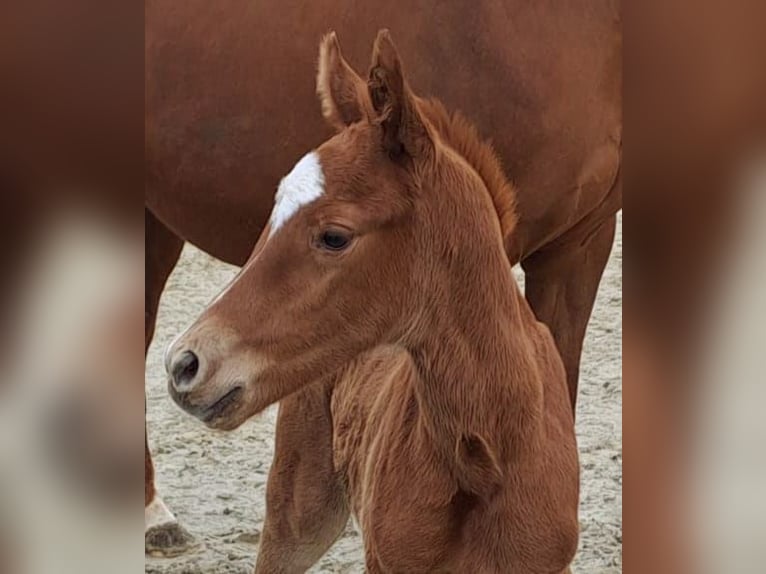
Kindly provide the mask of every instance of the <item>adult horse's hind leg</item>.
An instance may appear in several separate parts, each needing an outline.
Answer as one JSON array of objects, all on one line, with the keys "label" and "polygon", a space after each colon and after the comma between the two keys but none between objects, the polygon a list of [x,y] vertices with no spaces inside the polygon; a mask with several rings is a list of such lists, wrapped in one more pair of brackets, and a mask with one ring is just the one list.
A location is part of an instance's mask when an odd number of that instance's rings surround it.
[{"label": "adult horse's hind leg", "polygon": [[331,389],[329,384],[315,384],[283,400],[280,404],[276,432],[275,454],[268,480],[266,499],[266,517],[255,570],[256,574],[302,573],[309,569],[329,548],[342,532],[348,520],[349,510],[344,489],[340,477],[334,468],[332,442],[333,433],[330,407]]},{"label": "adult horse's hind leg", "polygon": [[[175,235],[145,209],[145,353],[147,352],[154,333],[157,309],[163,288],[180,255],[184,242]],[[155,491],[154,482],[154,470],[145,429],[145,551],[152,554],[173,555],[181,553],[190,547],[193,541],[192,537],[183,529]]]},{"label": "adult horse's hind leg", "polygon": [[592,224],[584,222],[560,238],[553,246],[545,248],[522,261],[522,266],[525,272],[525,295],[537,318],[548,326],[559,350],[565,368],[570,399],[573,409],[576,410],[576,403],[581,352],[587,326],[593,307],[601,278],[610,254],[615,234],[616,216],[611,214],[604,219]]}]

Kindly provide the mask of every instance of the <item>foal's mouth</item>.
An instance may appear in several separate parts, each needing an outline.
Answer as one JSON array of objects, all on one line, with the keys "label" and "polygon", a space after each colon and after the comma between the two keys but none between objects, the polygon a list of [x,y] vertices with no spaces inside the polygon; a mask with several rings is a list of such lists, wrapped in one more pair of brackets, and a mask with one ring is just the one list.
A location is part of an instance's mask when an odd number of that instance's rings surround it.
[{"label": "foal's mouth", "polygon": [[238,402],[243,393],[244,389],[241,385],[237,385],[225,394],[213,404],[202,411],[198,416],[201,420],[207,424],[211,423],[216,419],[220,418],[226,415],[230,407]]},{"label": "foal's mouth", "polygon": [[244,392],[244,387],[241,385],[237,385],[231,389],[209,406],[204,406],[191,403],[188,394],[176,392],[171,385],[169,385],[172,398],[183,410],[209,425],[213,422],[226,416],[234,405],[240,400]]}]

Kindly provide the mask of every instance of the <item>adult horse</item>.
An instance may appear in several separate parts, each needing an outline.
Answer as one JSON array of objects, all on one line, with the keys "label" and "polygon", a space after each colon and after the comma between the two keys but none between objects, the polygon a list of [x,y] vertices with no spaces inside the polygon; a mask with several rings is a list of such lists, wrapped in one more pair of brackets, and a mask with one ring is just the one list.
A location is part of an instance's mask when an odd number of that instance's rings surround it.
[{"label": "adult horse", "polygon": [[[146,4],[146,348],[151,340],[160,294],[186,240],[220,259],[241,266],[247,259],[268,218],[279,179],[307,149],[315,147],[331,133],[316,110],[314,75],[316,42],[329,29],[337,30],[350,63],[358,69],[365,65],[370,39],[383,26],[391,28],[401,51],[419,55],[409,65],[409,81],[418,94],[438,96],[450,110],[463,110],[482,134],[489,137],[518,191],[515,199],[518,222],[504,243],[510,262],[520,262],[526,274],[525,294],[536,316],[549,327],[563,359],[572,405],[576,394],[581,345],[599,283],[613,240],[616,213],[621,203],[621,39],[619,7],[617,2],[535,3],[507,0],[395,2],[360,4],[348,1],[306,4],[294,1],[232,1],[224,4],[193,0],[182,3],[154,0]],[[151,546],[178,546],[176,523],[154,493],[152,463],[146,446],[145,501],[150,522],[158,523]]]}]

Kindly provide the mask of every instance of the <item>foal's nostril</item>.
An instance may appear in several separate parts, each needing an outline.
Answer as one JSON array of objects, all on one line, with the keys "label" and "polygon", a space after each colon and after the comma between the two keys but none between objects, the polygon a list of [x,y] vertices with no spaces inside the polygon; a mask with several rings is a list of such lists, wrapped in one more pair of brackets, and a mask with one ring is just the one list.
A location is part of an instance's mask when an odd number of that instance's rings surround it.
[{"label": "foal's nostril", "polygon": [[171,375],[176,388],[180,388],[190,383],[194,378],[198,371],[199,366],[199,362],[195,353],[187,350],[183,352],[173,365]]}]

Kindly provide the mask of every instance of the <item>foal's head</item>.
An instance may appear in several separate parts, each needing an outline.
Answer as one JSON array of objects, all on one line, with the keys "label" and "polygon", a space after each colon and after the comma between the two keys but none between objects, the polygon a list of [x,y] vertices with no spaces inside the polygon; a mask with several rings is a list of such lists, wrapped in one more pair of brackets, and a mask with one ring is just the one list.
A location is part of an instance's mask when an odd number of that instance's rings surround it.
[{"label": "foal's head", "polygon": [[397,53],[386,30],[376,38],[368,81],[362,80],[343,59],[334,33],[321,43],[317,89],[325,117],[338,133],[302,158],[279,185],[272,216],[244,269],[191,327],[167,349],[170,393],[179,405],[214,428],[234,428],[263,408],[305,385],[337,371],[362,352],[382,343],[413,345],[424,335],[426,318],[448,305],[457,290],[471,289],[475,264],[505,265],[500,227],[492,200],[481,178],[465,159],[443,143],[424,111],[424,104],[410,91]]}]

